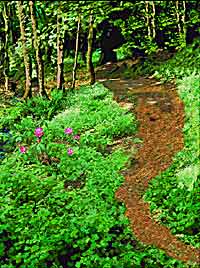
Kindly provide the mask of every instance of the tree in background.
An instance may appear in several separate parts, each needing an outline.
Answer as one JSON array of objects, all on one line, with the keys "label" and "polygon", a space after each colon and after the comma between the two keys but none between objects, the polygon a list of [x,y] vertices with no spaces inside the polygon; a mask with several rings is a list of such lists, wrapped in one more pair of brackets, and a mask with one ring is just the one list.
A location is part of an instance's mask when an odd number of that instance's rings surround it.
[{"label": "tree in background", "polygon": [[151,39],[151,29],[150,24],[149,9],[149,1],[145,1],[145,5],[146,17],[146,24],[148,31],[148,38]]},{"label": "tree in background", "polygon": [[156,35],[156,27],[155,22],[156,10],[156,6],[154,2],[155,1],[151,1],[152,9],[152,38],[155,39]]},{"label": "tree in background", "polygon": [[37,67],[38,74],[39,92],[38,92],[40,96],[45,95],[48,97],[48,95],[44,88],[44,70],[43,65],[41,52],[40,48],[39,39],[37,33],[37,24],[36,19],[34,6],[34,2],[33,1],[29,1],[30,10],[31,16],[32,25],[33,35],[33,42],[36,55]]},{"label": "tree in background", "polygon": [[26,37],[24,24],[24,20],[25,14],[24,15],[23,5],[22,1],[18,1],[17,3],[18,11],[18,16],[20,24],[20,29],[22,45],[23,55],[25,70],[26,84],[24,93],[23,98],[24,99],[26,99],[31,93],[31,70],[28,52],[28,50],[26,46]]},{"label": "tree in background", "polygon": [[7,9],[8,5],[7,6],[5,2],[3,2],[3,14],[5,29],[4,52],[4,66],[3,70],[5,81],[5,92],[7,93],[9,90],[9,57],[9,48],[10,50],[9,43],[9,33],[10,29],[9,28],[8,11]]},{"label": "tree in background", "polygon": [[76,42],[75,53],[74,64],[73,68],[72,81],[72,89],[74,89],[75,85],[76,78],[77,62],[78,58],[79,42],[80,31],[81,19],[81,14],[79,9],[78,12],[78,20],[77,27]]},{"label": "tree in background", "polygon": [[62,4],[60,0],[58,4],[57,17],[57,89],[62,89],[63,84],[64,80],[63,75],[63,67],[64,49],[64,39],[62,27]]},{"label": "tree in background", "polygon": [[90,76],[90,83],[91,85],[95,83],[95,76],[94,67],[92,62],[92,58],[93,42],[93,27],[94,21],[93,14],[93,10],[91,7],[89,18],[89,22],[88,39],[88,44],[87,61],[87,69]]},{"label": "tree in background", "polygon": [[186,24],[186,1],[183,1],[183,13],[182,17],[183,29],[183,45],[186,46],[186,35],[187,31]]},{"label": "tree in background", "polygon": [[[47,95],[45,85],[56,78],[56,87],[62,89],[64,80],[64,73],[72,73],[71,81],[73,86],[76,79],[77,64],[79,59],[82,66],[86,67],[88,71],[91,83],[95,81],[94,69],[92,62],[92,55],[95,50],[101,51],[102,64],[112,60],[118,60],[117,55],[121,54],[123,58],[153,55],[159,50],[165,50],[169,52],[174,52],[192,42],[194,38],[200,36],[199,32],[200,24],[199,16],[200,8],[200,2],[196,0],[186,1],[138,1],[134,2],[130,1],[80,1],[13,1],[9,2],[5,1],[0,2],[0,48],[1,52],[0,56],[1,66],[0,64],[1,82],[7,90],[8,88],[8,81],[18,81],[18,91],[20,88],[21,82],[26,81],[25,90],[23,87],[23,99],[27,98],[31,93],[31,81],[33,87],[34,79],[39,85],[39,95]],[[79,7],[81,17],[81,29],[77,22],[77,11]],[[83,60],[87,54],[87,61],[84,63],[78,55],[81,53]],[[116,45],[119,39],[120,32],[123,40]],[[17,4],[17,13],[14,11]]]}]

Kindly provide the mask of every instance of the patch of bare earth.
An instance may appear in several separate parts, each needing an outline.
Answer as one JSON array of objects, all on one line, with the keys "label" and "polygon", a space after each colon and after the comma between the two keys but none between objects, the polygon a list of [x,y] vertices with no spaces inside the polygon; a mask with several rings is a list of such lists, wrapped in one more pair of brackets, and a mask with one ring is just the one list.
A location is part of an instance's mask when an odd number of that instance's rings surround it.
[{"label": "patch of bare earth", "polygon": [[[137,104],[135,110],[136,115],[139,122],[139,129],[137,137],[144,140],[137,153],[137,163],[125,173],[125,181],[116,193],[116,198],[125,203],[127,209],[126,214],[130,221],[132,229],[136,237],[142,242],[149,245],[153,245],[165,251],[166,254],[176,259],[186,262],[190,261],[199,263],[200,250],[184,243],[171,233],[170,229],[162,225],[152,218],[150,211],[149,204],[143,201],[143,197],[144,193],[148,186],[149,181],[160,173],[168,168],[172,164],[172,159],[177,152],[183,149],[184,143],[182,131],[184,123],[184,107],[176,92],[172,86],[162,85],[151,79],[140,78],[136,80],[108,79],[102,79],[102,73],[99,79],[104,85],[112,90],[116,99],[120,102],[121,97],[128,94],[133,94],[137,99]],[[124,102],[120,104],[124,105]]]}]

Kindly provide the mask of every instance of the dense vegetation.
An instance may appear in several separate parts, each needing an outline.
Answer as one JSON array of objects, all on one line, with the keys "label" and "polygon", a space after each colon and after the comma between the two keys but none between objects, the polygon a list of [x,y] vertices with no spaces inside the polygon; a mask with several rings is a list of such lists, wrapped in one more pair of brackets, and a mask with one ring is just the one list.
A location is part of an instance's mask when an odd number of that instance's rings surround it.
[{"label": "dense vegetation", "polygon": [[[106,150],[106,145],[112,144],[114,138],[133,134],[136,130],[136,123],[132,115],[112,101],[112,95],[100,84],[93,87],[83,87],[69,98],[63,98],[62,94],[54,91],[54,104],[62,98],[65,109],[60,113],[52,112],[50,121],[47,110],[41,109],[44,105],[44,101],[37,97],[32,99],[25,104],[18,104],[2,111],[1,123],[8,126],[12,136],[10,152],[1,164],[1,232],[3,236],[1,247],[2,258],[0,267],[140,267],[147,264],[147,267],[175,267],[189,267],[168,257],[161,251],[152,247],[145,247],[134,238],[128,226],[128,220],[124,215],[125,209],[124,205],[116,202],[114,194],[124,178],[117,172],[124,168],[128,158],[121,150],[114,150],[112,154]],[[38,126],[43,127],[42,135],[38,134],[35,130]],[[162,191],[162,186],[160,190],[156,187],[157,199]],[[194,195],[195,186],[189,193]],[[33,109],[33,103],[37,103],[37,107]],[[181,225],[180,219],[175,221]],[[197,212],[194,205],[193,213]],[[25,113],[30,114],[24,118]],[[152,201],[156,203],[155,196]],[[70,147],[74,151],[69,151]]]},{"label": "dense vegetation", "polygon": [[[56,87],[62,89],[75,86],[77,66],[85,67],[89,74],[91,84],[95,81],[94,64],[93,59],[97,59],[99,64],[126,58],[154,56],[158,51],[167,51],[172,53],[192,43],[195,38],[199,36],[199,30],[200,22],[199,17],[200,5],[198,0],[190,1],[138,1],[134,3],[130,1],[19,1],[1,1],[0,6],[0,36],[1,44],[0,67],[1,81],[4,85],[4,92],[11,90],[23,97],[24,99],[33,95],[49,95],[50,80],[56,80]],[[67,71],[71,74],[66,76]]]},{"label": "dense vegetation", "polygon": [[[144,196],[151,204],[152,211],[160,221],[169,226],[172,231],[187,243],[191,244],[198,248],[200,245],[200,225],[199,220],[200,206],[198,193],[200,187],[199,180],[200,176],[199,167],[200,163],[199,136],[200,123],[199,118],[199,100],[200,86],[199,63],[199,55],[200,50],[199,46],[192,51],[192,46],[176,54],[175,57],[159,67],[156,73],[157,77],[165,80],[176,79],[179,94],[185,105],[185,125],[183,130],[184,134],[184,149],[175,156],[173,164],[164,172],[153,180],[149,189]],[[166,200],[163,202],[160,200]]]},{"label": "dense vegetation", "polygon": [[[9,117],[11,135],[20,143],[12,154],[3,161],[1,172],[1,198],[2,203],[1,220],[1,232],[4,236],[2,247],[3,257],[1,267],[43,267],[50,264],[56,267],[66,262],[67,267],[78,267],[82,264],[86,267],[92,267],[95,263],[102,266],[110,259],[109,263],[126,265],[126,255],[130,245],[123,245],[123,240],[131,235],[127,230],[123,237],[118,237],[118,228],[122,228],[127,221],[123,215],[124,207],[115,201],[114,194],[123,178],[117,173],[124,165],[127,158],[121,151],[117,151],[110,155],[105,150],[105,145],[112,143],[114,137],[135,133],[135,119],[125,111],[119,108],[117,104],[112,101],[112,95],[101,85],[93,87],[83,87],[80,91],[70,97],[70,104],[66,101],[66,109],[51,120],[47,122],[47,115],[43,114],[37,121],[34,117],[37,113],[38,106],[42,108],[43,104],[36,97],[37,109],[31,111],[33,115],[24,118],[23,112],[30,112],[29,101],[17,115],[13,113],[13,118]],[[34,136],[34,131],[37,126],[42,126],[44,134],[41,138],[41,142],[37,143],[38,138]],[[58,100],[61,96],[57,93],[54,100]],[[108,249],[109,243],[113,243],[113,248]],[[27,151],[23,154],[22,148]],[[115,249],[118,253],[116,257]]]},{"label": "dense vegetation", "polygon": [[[124,138],[136,143],[137,119],[125,108],[121,108],[113,99],[113,95],[101,83],[95,83],[95,67],[104,63],[127,59],[135,60],[139,58],[139,63],[124,71],[127,78],[133,79],[140,75],[150,75],[163,82],[170,81],[176,83],[179,95],[185,104],[184,149],[175,156],[172,164],[168,169],[152,180],[144,198],[151,206],[152,215],[183,241],[197,248],[200,246],[200,225],[199,220],[200,208],[198,195],[200,174],[199,169],[199,91],[200,79],[199,72],[200,64],[199,19],[200,5],[198,0],[187,1],[91,1],[0,1],[0,88],[1,92],[0,117],[0,253],[0,267],[5,268],[36,268],[51,267],[55,268],[76,267],[98,268],[169,267],[186,268],[198,267],[194,264],[186,264],[169,257],[161,250],[152,246],[146,246],[136,239],[125,216],[125,205],[116,200],[115,193],[124,180],[120,172],[130,166],[135,153],[124,148],[116,148],[115,141]],[[76,87],[77,77],[79,83],[88,84]]]}]

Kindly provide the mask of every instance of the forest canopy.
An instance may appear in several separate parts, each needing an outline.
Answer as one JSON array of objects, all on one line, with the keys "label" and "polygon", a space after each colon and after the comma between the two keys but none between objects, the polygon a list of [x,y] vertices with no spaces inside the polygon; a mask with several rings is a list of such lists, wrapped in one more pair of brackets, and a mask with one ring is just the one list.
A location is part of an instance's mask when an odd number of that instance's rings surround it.
[{"label": "forest canopy", "polygon": [[[183,48],[199,36],[200,16],[200,4],[198,0],[190,1],[69,1],[1,1],[0,6],[0,78],[1,88],[3,87],[5,92],[10,91],[18,91],[24,100],[34,94],[49,96],[47,81],[51,79],[56,80],[56,85],[60,90],[65,88],[63,73],[70,69],[72,73],[73,80],[70,86],[75,87],[77,65],[85,66],[90,76],[90,83],[93,84],[95,80],[94,64],[93,59],[96,52],[99,56],[97,64],[103,64],[110,61],[114,61],[125,58],[142,57],[154,54],[160,50],[165,50],[173,52]],[[71,63],[67,60],[70,56],[73,59]]]}]

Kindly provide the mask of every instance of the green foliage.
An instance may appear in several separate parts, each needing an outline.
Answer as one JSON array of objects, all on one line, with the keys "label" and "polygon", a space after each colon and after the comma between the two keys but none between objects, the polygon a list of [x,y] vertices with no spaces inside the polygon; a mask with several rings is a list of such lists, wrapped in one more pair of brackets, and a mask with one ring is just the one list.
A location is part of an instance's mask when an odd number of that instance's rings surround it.
[{"label": "green foliage", "polygon": [[[122,136],[135,131],[135,125],[128,124],[131,120],[131,115],[127,114],[127,110],[124,110],[123,114],[119,111],[117,103],[112,101],[112,93],[108,94],[107,90],[103,86],[99,85],[97,90],[91,87],[83,87],[81,91],[77,94],[71,97],[71,104],[70,109],[66,109],[65,111],[54,118],[50,124],[52,136],[56,136],[62,138],[63,134],[61,130],[58,130],[58,126],[72,125],[70,126],[77,131],[85,132],[85,136],[84,139],[89,143],[107,143],[113,137]],[[82,109],[78,109],[77,104],[78,103],[81,105]],[[87,94],[91,95],[89,100]],[[93,135],[91,137],[91,131]]]},{"label": "green foliage", "polygon": [[[124,178],[118,172],[125,164],[127,157],[122,152],[117,151],[110,155],[105,156],[97,150],[92,141],[98,136],[101,141],[108,136],[112,142],[114,134],[118,135],[127,128],[126,134],[133,130],[134,119],[118,107],[116,103],[112,102],[112,97],[105,88],[99,85],[92,88],[85,87],[71,97],[72,106],[70,111],[68,110],[56,117],[44,127],[44,136],[41,143],[37,144],[33,134],[37,121],[33,121],[31,117],[26,117],[13,127],[21,139],[20,143],[26,146],[28,150],[26,154],[21,154],[17,149],[4,160],[1,166],[1,216],[2,252],[5,258],[0,267],[46,267],[48,261],[60,268],[60,257],[65,256],[68,267],[90,267],[108,265],[118,265],[122,267],[126,262],[129,267],[131,261],[126,256],[126,252],[131,249],[130,241],[124,246],[122,238],[115,229],[121,228],[127,224],[127,219],[123,216],[124,208],[115,201],[114,193]],[[79,142],[64,134],[64,127],[73,127],[74,134],[78,130],[82,136]],[[37,107],[21,104],[21,112],[24,106],[37,114],[43,108],[43,101],[37,103]],[[45,163],[40,157],[44,153],[48,155],[48,159],[57,158],[58,162]],[[106,124],[113,122],[109,133],[104,131],[102,122]],[[72,156],[67,155],[67,146],[73,146],[74,152]],[[124,232],[125,237],[130,237],[130,230]],[[125,124],[121,126],[120,118],[124,118]],[[73,113],[77,108],[80,113]],[[9,248],[5,247],[9,240]],[[55,93],[57,101],[59,96]],[[109,244],[114,244],[110,249]],[[100,105],[97,107],[97,99]]]},{"label": "green foliage", "polygon": [[42,121],[46,119],[50,119],[57,113],[63,109],[69,102],[68,98],[66,95],[64,96],[62,91],[53,90],[51,94],[52,99],[50,100],[43,98],[38,97],[34,97],[30,99],[25,102],[20,102],[19,100],[15,99],[11,101],[9,106],[4,108],[5,109],[1,109],[1,117],[0,122],[1,126],[5,126],[11,128],[13,128],[13,124],[18,123],[20,123],[20,120],[26,120],[25,117],[30,115],[33,119]]},{"label": "green foliage", "polygon": [[133,49],[131,42],[127,42],[129,43],[126,43],[120,47],[121,48],[116,49],[117,55],[117,60],[123,60],[129,58],[133,57],[132,56],[132,47]]},{"label": "green foliage", "polygon": [[94,51],[92,55],[92,60],[95,66],[97,65],[100,59],[101,55],[101,49],[98,49]]},{"label": "green foliage", "polygon": [[[12,152],[14,149],[13,145],[22,141],[22,140],[26,143],[30,142],[33,138],[33,130],[39,125],[45,124],[46,120],[50,119],[66,107],[70,102],[68,96],[64,96],[62,91],[53,90],[51,95],[53,99],[49,100],[44,98],[36,97],[30,99],[25,102],[20,102],[15,100],[11,101],[9,106],[1,109],[0,128],[1,129],[5,128],[9,130],[11,137],[8,144],[5,146],[6,152]],[[1,135],[5,136],[1,138],[2,142],[6,136],[2,134]]]},{"label": "green foliage", "polygon": [[[174,77],[183,78],[177,80],[178,91],[185,105],[185,123],[183,131],[184,133],[184,142],[185,146],[183,150],[178,153],[175,157],[172,165],[164,172],[151,181],[151,186],[145,194],[145,200],[150,203],[151,209],[156,218],[169,227],[172,231],[176,235],[185,242],[190,244],[198,248],[200,245],[199,215],[200,211],[199,197],[198,195],[200,187],[199,181],[200,177],[200,172],[199,168],[200,164],[199,139],[199,130],[200,126],[199,119],[199,91],[200,77],[197,71],[197,68],[199,64],[199,55],[197,52],[198,48],[192,52],[190,47],[180,52],[165,65],[158,69],[158,75],[167,79],[171,79]],[[183,70],[185,74],[190,73],[189,77],[184,77]]]},{"label": "green foliage", "polygon": [[200,40],[196,39],[193,43],[193,44],[175,54],[175,56],[167,61],[161,64],[160,66],[156,67],[155,77],[164,81],[171,80],[177,78],[181,79],[192,74],[194,74],[194,75],[199,73],[200,65]]},{"label": "green foliage", "polygon": [[[192,74],[194,75],[199,73],[200,63],[199,65],[200,45],[200,40],[196,39],[193,43],[185,48],[180,50],[176,53],[171,54],[167,51],[162,50],[158,53],[154,53],[145,58],[145,60],[140,62],[133,67],[127,69],[125,74],[127,78],[133,78],[140,76],[152,75],[157,79],[159,79],[163,83],[168,81],[177,79],[181,79]],[[165,57],[171,57],[166,61]],[[125,54],[121,58],[125,58]]]},{"label": "green foliage", "polygon": [[[24,145],[28,149],[25,154],[20,153],[17,146],[15,151],[4,159],[1,165],[0,183],[1,221],[0,229],[1,235],[1,267],[5,268],[48,267],[110,267],[122,268],[141,267],[142,263],[150,267],[172,267],[185,268],[183,264],[166,256],[163,252],[151,247],[145,247],[135,240],[131,232],[128,220],[124,215],[125,209],[124,205],[116,201],[115,192],[122,183],[124,178],[118,172],[123,169],[128,157],[121,149],[108,154],[105,145],[112,143],[115,136],[129,135],[135,133],[136,127],[135,119],[125,110],[121,108],[112,99],[112,95],[101,85],[97,84],[92,87],[84,87],[70,95],[70,105],[65,110],[43,125],[44,135],[38,144],[33,134],[35,125],[42,121],[34,120],[34,124],[28,116],[19,122],[17,127],[13,126],[21,136],[20,145]],[[72,135],[66,135],[63,130],[69,126],[74,130]],[[73,155],[68,155],[67,150],[70,146],[74,151]],[[73,135],[79,133],[81,140],[74,140]],[[109,127],[109,131],[104,128],[104,124]],[[28,133],[26,128],[30,128],[32,133]],[[100,144],[105,146],[99,150]],[[22,136],[24,128],[26,135]]]},{"label": "green foliage", "polygon": [[[86,52],[88,28],[88,18],[91,7],[94,12],[94,29],[96,37],[94,44],[100,44],[102,40],[102,29],[98,30],[101,23],[106,21],[116,26],[121,30],[125,42],[122,47],[117,49],[117,56],[119,60],[135,56],[135,48],[149,55],[153,55],[160,48],[166,50],[176,50],[186,47],[186,37],[190,36],[197,35],[199,20],[199,4],[197,0],[192,1],[186,1],[186,6],[184,6],[185,1],[179,1],[179,6],[177,11],[175,1],[150,1],[147,8],[147,1],[137,1],[133,3],[130,1],[79,1],[35,1],[34,6],[36,17],[39,46],[41,53],[45,72],[45,82],[56,78],[57,53],[57,39],[58,21],[60,26],[59,35],[64,44],[64,68],[65,72],[72,72],[74,58],[75,40],[77,28],[77,15],[81,13],[81,19],[80,42],[79,50]],[[8,1],[0,3],[0,37],[1,41],[0,70],[2,77],[4,72],[5,66],[9,66],[8,70],[9,78],[18,82],[17,91],[24,91],[25,77],[22,45],[16,1]],[[37,67],[33,45],[33,36],[32,25],[30,17],[29,2],[23,2],[26,45],[31,67],[31,74],[33,78],[37,78]],[[8,48],[5,48],[5,37],[4,6],[7,10],[7,15],[9,18]],[[95,64],[99,58],[99,52],[97,49],[92,57]],[[81,66],[85,66],[85,62],[79,57],[78,62]],[[5,57],[5,49],[8,50],[9,62]],[[71,56],[71,60],[65,58]]]}]

